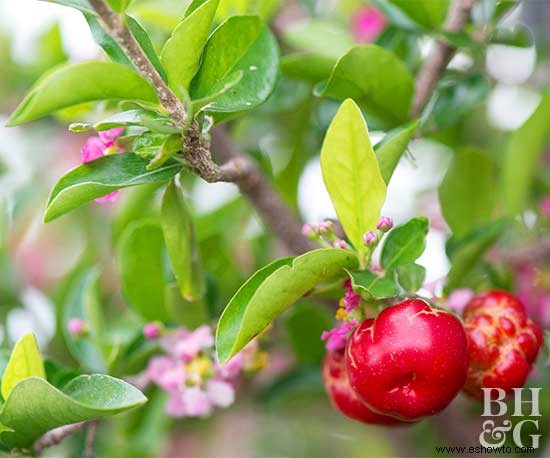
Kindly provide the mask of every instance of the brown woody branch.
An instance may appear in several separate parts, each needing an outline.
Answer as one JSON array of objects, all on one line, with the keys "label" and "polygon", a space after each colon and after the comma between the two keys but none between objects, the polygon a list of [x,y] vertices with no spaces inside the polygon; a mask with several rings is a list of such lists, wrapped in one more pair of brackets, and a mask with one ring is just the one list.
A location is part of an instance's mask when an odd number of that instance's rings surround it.
[{"label": "brown woody branch", "polygon": [[[260,214],[266,224],[293,253],[300,254],[313,248],[312,243],[301,234],[301,224],[294,214],[287,208],[271,185],[250,158],[242,153],[226,134],[221,138],[217,134],[220,130],[214,129],[213,135],[219,157],[225,162],[220,166],[213,161],[208,140],[202,136],[196,122],[191,122],[183,140],[185,149],[183,158],[194,172],[208,182],[217,182],[222,181],[235,183]],[[160,101],[179,128],[185,128],[187,121],[187,114],[182,103],[166,84],[149,60],[120,16],[112,10],[105,0],[90,0],[91,5],[104,23],[108,32],[119,44],[142,76],[149,81],[157,93]]]},{"label": "brown woody branch", "polygon": [[50,431],[44,435],[36,442],[34,446],[34,450],[35,454],[39,454],[47,448],[57,445],[65,438],[82,429],[92,422],[81,422],[60,427]]},{"label": "brown woody branch", "polygon": [[[456,49],[447,42],[443,40],[439,40],[435,43],[435,47],[420,70],[417,77],[415,85],[415,95],[413,101],[411,113],[413,117],[419,117],[430,98],[439,80],[442,73],[445,69],[455,53]],[[444,26],[444,31],[452,33],[460,32],[468,22],[471,10],[477,0],[454,0],[451,5]]]}]

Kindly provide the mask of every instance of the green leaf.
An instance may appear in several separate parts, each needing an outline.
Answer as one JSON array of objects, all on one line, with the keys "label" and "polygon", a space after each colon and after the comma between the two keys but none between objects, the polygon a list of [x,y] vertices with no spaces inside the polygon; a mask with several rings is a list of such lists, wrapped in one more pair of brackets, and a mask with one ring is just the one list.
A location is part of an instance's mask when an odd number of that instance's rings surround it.
[{"label": "green leaf", "polygon": [[450,4],[450,0],[390,0],[393,4],[397,6],[413,20],[417,23],[429,29],[436,29],[440,27],[446,16]]},{"label": "green leaf", "polygon": [[389,125],[397,125],[407,121],[410,109],[413,92],[413,78],[406,66],[395,54],[375,45],[359,45],[352,48],[338,60],[326,85],[318,91],[320,95],[340,99],[352,98],[359,106],[372,116]]},{"label": "green leaf", "polygon": [[102,157],[94,161],[81,165],[70,171],[59,180],[54,187],[49,198],[43,221],[48,222],[94,199],[105,195],[115,190],[127,187],[150,183],[167,181],[181,170],[181,164],[172,159],[161,167],[152,171],[146,171],[147,162],[132,153],[120,153]]},{"label": "green leaf", "polygon": [[496,202],[495,185],[496,187],[494,165],[492,159],[487,155],[479,151],[471,149],[467,149],[456,152],[449,168],[439,188],[439,198],[443,215],[456,237],[462,237],[475,227],[482,225],[490,220]]},{"label": "green leaf", "polygon": [[126,66],[134,70],[134,66],[133,65],[123,50],[112,36],[107,33],[103,28],[96,15],[88,12],[83,12],[85,18],[90,28],[93,37],[95,41],[104,51],[112,61]]},{"label": "green leaf", "polygon": [[392,279],[384,277],[381,277],[369,271],[365,271],[347,272],[351,280],[353,288],[364,291],[375,299],[380,299],[394,297],[398,295],[400,291],[397,284]]},{"label": "green leaf", "polygon": [[208,311],[208,305],[203,297],[193,300],[187,300],[183,298],[178,283],[172,283],[167,286],[166,293],[167,307],[171,316],[173,316],[175,321],[189,329],[194,329],[207,322],[209,318]]},{"label": "green leaf", "polygon": [[369,138],[367,126],[359,108],[352,100],[346,100],[340,107],[330,125],[325,137],[321,152],[321,163],[323,178],[339,219],[348,237],[357,250],[362,254],[366,249],[362,239],[364,233],[375,228],[386,194],[386,185],[383,179]]},{"label": "green leaf", "polygon": [[505,28],[497,28],[494,33],[490,38],[489,42],[493,44],[499,44],[509,46],[524,48],[528,48],[532,46],[534,42],[534,38],[529,28],[522,24],[516,24],[513,29]]},{"label": "green leaf", "polygon": [[124,12],[125,10],[132,0],[107,0],[108,4],[110,5],[113,10],[119,13]]},{"label": "green leaf", "polygon": [[288,55],[281,58],[281,70],[283,74],[292,78],[301,79],[314,83],[328,79],[336,62],[336,59],[324,56],[321,54],[310,52],[301,52]]},{"label": "green leaf", "polygon": [[525,209],[539,160],[550,135],[550,93],[550,89],[546,89],[542,99],[537,108],[525,123],[511,135],[504,156],[502,174],[501,192],[506,209],[513,214],[517,213]]},{"label": "green leaf", "polygon": [[320,338],[322,332],[334,327],[332,314],[327,308],[321,304],[305,301],[300,301],[290,310],[284,321],[284,325],[290,346],[299,363],[303,365],[311,365],[319,367],[326,353],[325,345]]},{"label": "green leaf", "polygon": [[166,128],[173,127],[169,118],[164,117],[152,111],[141,109],[133,109],[117,113],[93,125],[93,128],[98,131],[108,130],[117,127],[137,126],[150,125],[154,123],[165,123]]},{"label": "green leaf", "polygon": [[384,269],[388,270],[396,268],[396,267],[414,262],[424,251],[426,243],[426,238],[429,228],[429,222],[427,218],[423,217],[418,217],[412,219],[408,222],[393,229],[388,235],[384,243],[381,255],[381,264]]},{"label": "green leaf", "polygon": [[[62,318],[62,331],[67,347],[72,355],[82,366],[91,371],[106,372],[106,368],[101,352],[96,346],[102,342],[104,326],[99,295],[99,272],[93,269],[78,276],[74,281],[68,293],[64,304]],[[68,322],[74,318],[79,318],[86,322],[89,334],[85,336],[72,336],[68,331]]]},{"label": "green leaf", "polygon": [[95,15],[96,13],[87,0],[45,0],[48,2],[58,4],[75,8],[83,12],[91,13]]},{"label": "green leaf", "polygon": [[239,71],[232,73],[229,77],[212,88],[212,90],[210,94],[204,98],[193,100],[191,104],[191,114],[194,116],[208,106],[218,98],[235,87],[241,80],[244,74],[240,69]]},{"label": "green leaf", "polygon": [[38,377],[44,379],[45,375],[43,362],[34,334],[26,334],[15,344],[8,363],[2,376],[1,391],[3,398],[7,399],[9,395],[17,384],[30,377]]},{"label": "green leaf", "polygon": [[198,69],[202,54],[218,4],[218,0],[207,0],[196,6],[191,5],[185,16],[174,30],[171,36],[165,44],[161,53],[161,61],[167,73],[169,85],[176,93],[180,93],[182,88],[186,91],[190,90],[189,86]]},{"label": "green leaf", "polygon": [[397,267],[396,271],[399,284],[408,292],[413,293],[419,290],[423,285],[426,273],[426,269],[422,266],[415,263],[408,263],[410,264],[401,265]]},{"label": "green leaf", "polygon": [[42,378],[32,377],[21,382],[13,389],[5,403],[0,414],[0,422],[6,429],[0,432],[0,441],[11,448],[30,448],[34,441],[50,430],[65,425],[113,415],[140,406],[148,400],[138,389],[123,381],[104,375],[89,375],[79,376],[68,383],[62,391],[54,387]]},{"label": "green leaf", "polygon": [[141,24],[133,17],[129,15],[126,15],[126,19],[127,25],[131,32],[151,63],[165,82],[168,80],[166,73],[157,54],[148,34]]},{"label": "green leaf", "polygon": [[199,70],[191,85],[191,96],[193,100],[205,98],[216,92],[234,77],[235,72],[242,71],[243,75],[239,83],[211,103],[206,110],[209,113],[219,113],[215,117],[219,122],[231,114],[249,110],[261,104],[267,99],[274,89],[278,74],[279,59],[278,48],[276,41],[268,27],[256,16],[233,16],[219,26],[209,38],[205,48],[202,62]]},{"label": "green leaf", "polygon": [[182,297],[188,301],[193,301],[202,297],[205,291],[205,287],[203,279],[193,222],[181,191],[176,185],[174,180],[168,186],[163,197],[161,209],[161,222],[165,241],[173,270],[181,292]]},{"label": "green leaf", "polygon": [[15,126],[42,117],[55,111],[84,103],[105,100],[132,100],[158,104],[157,96],[150,84],[126,66],[117,63],[93,61],[59,67],[47,73],[36,83],[25,98],[12,114],[8,121],[7,126]]},{"label": "green leaf", "polygon": [[341,273],[345,269],[357,269],[358,261],[354,254],[348,250],[332,249],[319,249],[294,258],[285,258],[275,261],[256,272],[237,292],[226,307],[219,320],[216,335],[216,349],[219,360],[222,364],[226,362],[246,345],[250,340],[264,329],[269,323],[320,282],[331,278]]},{"label": "green leaf", "polygon": [[451,261],[451,268],[447,276],[447,283],[445,288],[447,292],[461,286],[463,280],[469,272],[473,269],[480,258],[491,245],[497,241],[504,231],[509,222],[505,219],[500,219],[489,223],[473,230],[464,237],[459,240],[452,238],[447,242],[447,253]]},{"label": "green leaf", "polygon": [[387,133],[383,139],[377,144],[374,147],[377,159],[383,179],[388,184],[401,157],[406,150],[410,141],[419,125],[419,120],[414,120]]},{"label": "green leaf", "polygon": [[123,293],[128,302],[140,316],[149,321],[166,321],[170,318],[166,304],[166,278],[163,258],[164,250],[163,232],[158,222],[151,220],[139,220],[129,225],[121,236],[118,248],[118,261]]}]

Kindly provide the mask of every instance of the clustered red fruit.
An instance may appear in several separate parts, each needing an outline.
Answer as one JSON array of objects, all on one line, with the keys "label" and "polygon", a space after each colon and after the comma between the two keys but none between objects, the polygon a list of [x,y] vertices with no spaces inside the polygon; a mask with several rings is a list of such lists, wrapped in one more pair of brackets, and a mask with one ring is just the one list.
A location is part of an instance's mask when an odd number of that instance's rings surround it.
[{"label": "clustered red fruit", "polygon": [[449,404],[461,389],[478,399],[483,397],[482,387],[502,388],[508,392],[523,386],[542,343],[542,333],[537,324],[527,318],[523,304],[510,293],[491,291],[474,297],[464,309],[464,325],[451,313],[430,307],[427,302],[419,299],[408,299],[385,309],[374,319],[365,319],[349,337],[345,350],[332,351],[327,354],[323,366],[323,381],[332,404],[344,415],[365,423],[384,425],[402,425],[439,412]]},{"label": "clustered red fruit", "polygon": [[464,324],[469,343],[470,365],[464,391],[475,398],[482,399],[483,393],[482,388],[500,388],[508,392],[523,386],[536,358],[542,343],[542,333],[540,327],[527,317],[524,306],[514,295],[501,291],[490,291],[475,296],[468,304],[463,312]]}]

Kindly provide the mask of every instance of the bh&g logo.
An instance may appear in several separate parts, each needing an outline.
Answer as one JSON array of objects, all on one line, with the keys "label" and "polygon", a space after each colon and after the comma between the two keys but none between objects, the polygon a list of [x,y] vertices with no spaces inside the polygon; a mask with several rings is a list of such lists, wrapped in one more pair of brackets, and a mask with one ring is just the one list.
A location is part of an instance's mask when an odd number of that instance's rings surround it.
[{"label": "bh&g logo", "polygon": [[[514,427],[509,419],[502,421],[500,425],[496,424],[494,420],[488,420],[484,421],[479,439],[480,445],[493,448],[502,446],[505,442],[509,432],[512,431],[512,437],[515,443],[519,447],[529,447],[538,448],[541,434],[533,434],[529,435],[531,444],[523,444],[521,435],[523,427],[527,424],[533,425],[538,432],[539,420],[537,419],[527,418],[520,421]],[[542,388],[514,388],[514,411],[512,416],[517,417],[542,417],[539,408],[539,394]],[[484,392],[484,408],[483,417],[500,417],[507,413],[508,407],[504,400],[506,396],[506,392],[502,389],[498,388],[482,388]],[[530,393],[530,399],[524,399],[524,393]],[[527,408],[523,409],[524,404]],[[495,398],[495,393],[498,394]]]}]

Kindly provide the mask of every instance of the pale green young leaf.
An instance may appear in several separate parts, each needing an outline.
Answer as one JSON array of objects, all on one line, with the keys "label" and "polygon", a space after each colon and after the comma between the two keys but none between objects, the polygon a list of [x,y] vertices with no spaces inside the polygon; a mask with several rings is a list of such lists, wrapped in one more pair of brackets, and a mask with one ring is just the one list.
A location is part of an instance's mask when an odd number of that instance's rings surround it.
[{"label": "pale green young leaf", "polygon": [[417,23],[429,29],[438,29],[442,24],[446,16],[450,4],[450,0],[389,0],[395,5],[399,7],[409,17]]},{"label": "pale green young leaf", "polygon": [[21,381],[30,377],[38,377],[44,379],[45,375],[43,362],[34,334],[25,334],[15,345],[13,349],[8,363],[3,374],[1,384],[1,392],[4,399],[7,399],[12,390]]},{"label": "pale green young leaf", "polygon": [[475,227],[482,225],[490,220],[496,201],[496,190],[495,169],[493,161],[488,155],[473,149],[456,151],[450,166],[439,188],[439,199],[443,216],[456,237],[462,237]]},{"label": "pale green young leaf", "polygon": [[113,415],[142,405],[148,400],[137,388],[121,380],[105,375],[94,374],[76,377],[64,386],[62,390],[57,389],[42,378],[31,377],[17,384],[11,392],[0,412],[0,423],[6,428],[0,431],[0,441],[9,448],[30,449],[35,441],[45,433],[61,426]]},{"label": "pale green young leaf", "polygon": [[501,193],[505,207],[510,213],[515,214],[525,209],[538,163],[550,135],[550,89],[546,89],[542,99],[535,111],[524,124],[511,135],[504,154],[502,170]]},{"label": "pale green young leaf", "polygon": [[147,32],[139,22],[133,17],[129,15],[126,15],[126,19],[128,27],[142,49],[153,66],[166,83],[167,79],[167,76],[165,71],[158,56]]},{"label": "pale green young leaf", "polygon": [[163,48],[161,54],[161,62],[167,74],[169,86],[177,93],[181,93],[181,88],[187,91],[192,80],[198,69],[203,51],[218,4],[218,0],[207,0],[194,9],[190,9],[175,29]]},{"label": "pale green young leaf", "polygon": [[281,58],[281,71],[284,75],[292,78],[301,79],[314,83],[328,79],[337,60],[318,53],[308,52],[300,52],[286,55]]},{"label": "pale green young leaf", "polygon": [[32,87],[29,93],[12,114],[6,125],[15,126],[42,117],[61,109],[70,107],[84,103],[105,100],[131,100],[152,103],[159,103],[155,92],[149,83],[129,68],[120,64],[109,62],[92,61],[81,63],[61,66],[47,73]]},{"label": "pale green young leaf", "polygon": [[351,98],[365,111],[387,125],[394,126],[407,121],[410,109],[414,87],[412,75],[404,63],[393,53],[375,45],[359,45],[352,48],[338,60],[326,85],[318,90],[319,95],[340,99]]},{"label": "pale green young leaf", "polygon": [[348,272],[353,288],[360,291],[364,291],[374,299],[379,299],[395,297],[400,293],[399,288],[395,281],[389,278],[379,276],[369,271],[366,270],[362,271]]},{"label": "pale green young leaf", "polygon": [[407,292],[413,293],[419,290],[423,285],[426,274],[426,269],[422,266],[413,262],[408,264],[401,265],[396,268],[397,278],[399,283],[403,288]]},{"label": "pale green young leaf", "polygon": [[45,1],[62,5],[72,7],[81,11],[92,14],[96,14],[94,10],[88,1],[89,0],[45,0]]},{"label": "pale green young leaf", "polygon": [[341,105],[326,134],[321,151],[321,165],[324,182],[329,193],[339,219],[349,239],[359,252],[364,252],[365,248],[362,239],[364,233],[375,228],[386,194],[386,186],[369,139],[367,126],[360,110],[354,102],[348,99]]},{"label": "pale green young leaf", "polygon": [[401,265],[412,263],[423,253],[426,243],[426,238],[429,228],[429,222],[427,218],[423,217],[416,217],[404,224],[398,226],[391,231],[385,240],[382,250],[380,259],[382,267],[387,270],[393,269]]},{"label": "pale green young leaf", "polygon": [[226,307],[219,321],[216,334],[216,349],[219,360],[222,364],[226,362],[239,351],[255,336],[259,333],[272,321],[301,297],[322,281],[328,280],[344,272],[344,268],[352,270],[358,268],[358,261],[356,257],[351,251],[336,249],[318,249],[294,258],[285,258],[275,261],[256,272],[237,292]]},{"label": "pale green young leaf", "polygon": [[159,223],[153,220],[138,220],[128,226],[121,236],[117,252],[118,263],[123,293],[127,301],[140,316],[149,321],[167,321],[170,317],[166,304],[166,278],[163,257],[165,247],[162,229]]},{"label": "pale green young leaf", "polygon": [[90,30],[95,41],[112,61],[126,66],[134,70],[134,66],[133,65],[123,50],[113,37],[104,30],[98,18],[95,14],[89,13],[84,11],[83,13],[85,18],[88,23]]},{"label": "pale green young leaf", "polygon": [[77,167],[61,177],[52,190],[47,205],[43,221],[48,222],[97,198],[119,189],[143,184],[168,181],[182,169],[182,164],[174,160],[170,160],[160,167],[151,171],[146,170],[148,162],[132,153],[120,153],[102,157],[96,160]]}]

